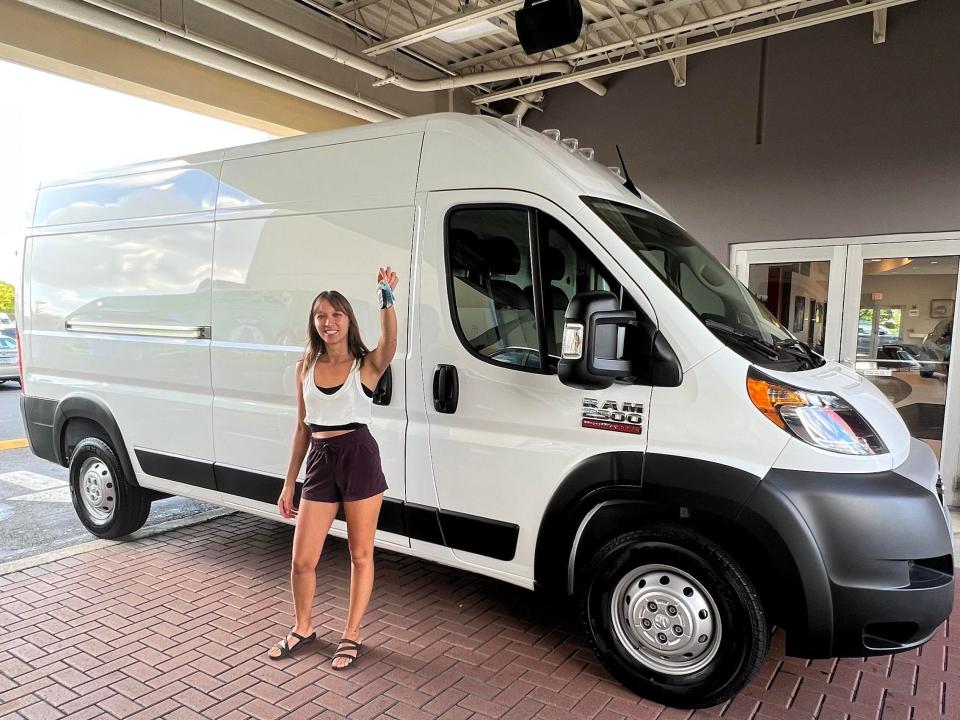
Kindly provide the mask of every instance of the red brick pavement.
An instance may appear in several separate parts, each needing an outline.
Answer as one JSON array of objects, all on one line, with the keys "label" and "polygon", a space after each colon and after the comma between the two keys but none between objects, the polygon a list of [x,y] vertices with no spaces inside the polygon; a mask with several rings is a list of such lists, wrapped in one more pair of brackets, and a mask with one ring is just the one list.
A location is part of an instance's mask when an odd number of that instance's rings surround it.
[{"label": "red brick pavement", "polygon": [[321,640],[309,651],[281,663],[268,661],[264,653],[290,623],[292,610],[287,583],[291,527],[238,514],[156,536],[106,547],[0,577],[0,718],[155,718],[211,720],[306,718],[478,719],[629,718],[672,720],[719,717],[735,720],[876,720],[960,719],[960,625],[957,620],[919,651],[867,660],[805,661],[784,657],[779,633],[757,679],[727,705],[695,712],[668,709],[635,696],[610,678],[586,647],[579,628],[568,611],[544,606],[529,591],[389,552],[377,552],[377,585],[365,625],[365,652],[355,668],[339,673],[329,670],[329,659],[345,617],[349,568],[345,542],[331,538],[319,568],[315,619]]}]

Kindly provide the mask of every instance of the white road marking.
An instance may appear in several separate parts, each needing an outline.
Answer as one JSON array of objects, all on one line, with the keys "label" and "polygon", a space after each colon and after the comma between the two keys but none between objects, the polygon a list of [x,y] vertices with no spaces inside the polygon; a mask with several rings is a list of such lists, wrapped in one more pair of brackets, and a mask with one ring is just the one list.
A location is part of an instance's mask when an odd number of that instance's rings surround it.
[{"label": "white road marking", "polygon": [[63,486],[34,493],[14,497],[6,498],[5,502],[17,501],[38,502],[72,503],[69,487],[65,485]]},{"label": "white road marking", "polygon": [[14,484],[29,490],[38,491],[62,487],[67,487],[68,483],[66,479],[60,479],[29,471],[14,471],[6,473],[0,473],[0,482],[4,482]]}]

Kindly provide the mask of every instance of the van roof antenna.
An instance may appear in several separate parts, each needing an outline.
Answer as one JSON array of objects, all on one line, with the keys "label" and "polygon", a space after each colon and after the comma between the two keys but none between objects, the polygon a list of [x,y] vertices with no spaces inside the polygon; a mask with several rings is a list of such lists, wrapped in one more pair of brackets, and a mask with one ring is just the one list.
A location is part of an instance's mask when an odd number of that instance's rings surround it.
[{"label": "van roof antenna", "polygon": [[622,153],[618,144],[615,146],[619,157],[625,180],[624,187],[629,191],[636,195],[638,198],[642,198],[642,195],[630,178],[624,160]]}]

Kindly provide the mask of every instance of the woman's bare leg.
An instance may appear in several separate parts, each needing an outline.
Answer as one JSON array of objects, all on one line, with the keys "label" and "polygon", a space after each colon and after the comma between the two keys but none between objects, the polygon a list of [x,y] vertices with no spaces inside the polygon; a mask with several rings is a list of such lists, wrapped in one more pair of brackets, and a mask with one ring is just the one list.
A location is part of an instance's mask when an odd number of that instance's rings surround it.
[{"label": "woman's bare leg", "polygon": [[[343,503],[347,526],[349,547],[351,558],[351,574],[349,607],[346,627],[343,634],[344,638],[360,641],[360,625],[371,596],[374,579],[374,566],[373,562],[374,540],[378,517],[383,497],[383,493],[362,500]],[[334,659],[333,666],[338,668],[348,665],[351,660],[343,657]]]},{"label": "woman's bare leg", "polygon": [[[294,534],[291,571],[291,583],[296,619],[293,631],[302,636],[307,636],[313,631],[312,620],[312,607],[316,586],[316,567],[319,561],[323,545],[336,514],[339,503],[331,503],[301,500]],[[288,635],[287,642],[293,647],[299,640]],[[276,657],[280,651],[275,648],[270,651],[271,656]]]}]

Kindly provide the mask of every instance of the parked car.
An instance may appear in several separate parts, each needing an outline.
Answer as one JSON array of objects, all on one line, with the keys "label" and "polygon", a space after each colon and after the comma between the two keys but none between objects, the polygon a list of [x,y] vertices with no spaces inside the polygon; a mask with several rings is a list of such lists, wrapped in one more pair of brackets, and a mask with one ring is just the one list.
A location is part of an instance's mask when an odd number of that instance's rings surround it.
[{"label": "parked car", "polygon": [[[887,654],[919,647],[936,633],[954,604],[951,520],[937,492],[938,466],[930,446],[912,438],[899,414],[872,383],[813,354],[758,303],[721,263],[647,196],[557,138],[490,118],[450,113],[415,117],[135,166],[40,187],[26,246],[20,318],[25,383],[22,407],[33,453],[68,467],[74,505],[83,524],[100,538],[128,534],[144,524],[154,491],[190,496],[275,519],[296,415],[296,370],[303,344],[273,340],[303,326],[317,290],[334,286],[352,300],[363,337],[375,342],[380,322],[370,279],[378,264],[410,269],[397,293],[399,343],[388,387],[378,386],[371,425],[389,484],[378,525],[377,545],[541,591],[543,603],[576,597],[591,647],[610,672],[631,689],[655,701],[688,708],[718,705],[741,691],[762,666],[774,625],[785,629],[787,654],[811,658]],[[345,538],[345,525],[336,520],[331,534]]]},{"label": "parked car", "polygon": [[0,335],[0,384],[10,381],[19,381],[19,371],[17,342],[12,338]]},{"label": "parked car", "polygon": [[[866,322],[860,322],[858,326],[857,351],[858,357],[866,357],[870,352],[872,325]],[[878,325],[877,330],[877,353],[880,354],[880,349],[887,345],[894,344],[899,344],[900,340],[898,335],[883,325]]]},{"label": "parked car", "polygon": [[918,370],[922,367],[918,360],[918,349],[915,345],[901,344],[895,344],[891,343],[877,348],[877,360],[882,362],[882,366],[887,368],[899,370]]},{"label": "parked car", "polygon": [[926,335],[922,341],[920,349],[919,358],[922,362],[921,377],[932,378],[935,372],[941,373],[945,379],[949,373],[952,340],[953,320],[949,318],[940,321],[931,332]]}]

